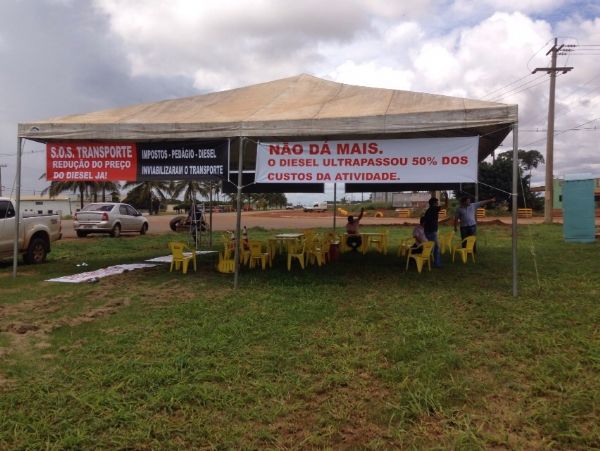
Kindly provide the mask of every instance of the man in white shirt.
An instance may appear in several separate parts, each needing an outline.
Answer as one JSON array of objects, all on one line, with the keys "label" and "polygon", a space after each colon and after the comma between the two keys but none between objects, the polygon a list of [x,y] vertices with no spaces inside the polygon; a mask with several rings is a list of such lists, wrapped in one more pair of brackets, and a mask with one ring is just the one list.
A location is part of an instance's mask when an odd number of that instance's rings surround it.
[{"label": "man in white shirt", "polygon": [[471,203],[469,197],[465,196],[460,199],[460,205],[455,214],[454,223],[454,230],[457,231],[457,226],[460,222],[460,228],[461,240],[464,240],[466,237],[476,235],[476,210],[481,206],[495,201],[495,198],[488,199],[480,202]]}]

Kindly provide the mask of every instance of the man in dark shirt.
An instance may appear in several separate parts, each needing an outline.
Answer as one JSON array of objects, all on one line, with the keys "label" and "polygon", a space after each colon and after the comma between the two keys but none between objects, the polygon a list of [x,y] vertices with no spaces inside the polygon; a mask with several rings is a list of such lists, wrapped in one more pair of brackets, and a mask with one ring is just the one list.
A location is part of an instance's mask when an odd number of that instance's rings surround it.
[{"label": "man in dark shirt", "polygon": [[430,241],[434,241],[435,245],[433,251],[434,267],[441,268],[441,256],[437,233],[438,233],[438,217],[440,209],[438,198],[432,197],[429,201],[429,206],[424,215],[424,223],[423,225],[426,237]]}]

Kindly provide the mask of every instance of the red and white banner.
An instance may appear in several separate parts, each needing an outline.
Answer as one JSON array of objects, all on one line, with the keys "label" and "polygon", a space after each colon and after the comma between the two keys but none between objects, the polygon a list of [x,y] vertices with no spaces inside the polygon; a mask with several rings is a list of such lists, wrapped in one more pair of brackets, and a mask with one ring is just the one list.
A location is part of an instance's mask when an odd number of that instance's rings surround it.
[{"label": "red and white banner", "polygon": [[97,182],[116,181],[136,181],[137,157],[136,144],[129,142],[79,142],[75,143],[61,142],[57,143],[48,143],[46,147],[47,165],[46,175],[48,181],[93,181]]},{"label": "red and white banner", "polygon": [[412,183],[460,183],[473,182],[477,178],[479,136],[472,137],[407,139],[387,140],[358,140],[288,142],[272,142],[258,143],[255,182],[260,183]]}]

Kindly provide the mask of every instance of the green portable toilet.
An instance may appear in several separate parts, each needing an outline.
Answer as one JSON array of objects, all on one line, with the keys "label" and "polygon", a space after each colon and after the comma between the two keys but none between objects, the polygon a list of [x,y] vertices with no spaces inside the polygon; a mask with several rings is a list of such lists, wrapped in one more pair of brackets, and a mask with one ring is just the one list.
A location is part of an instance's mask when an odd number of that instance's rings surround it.
[{"label": "green portable toilet", "polygon": [[563,218],[564,222],[563,232],[565,241],[572,242],[590,243],[595,241],[595,211],[594,192],[595,184],[594,177],[590,174],[574,174],[565,176],[562,189]]}]

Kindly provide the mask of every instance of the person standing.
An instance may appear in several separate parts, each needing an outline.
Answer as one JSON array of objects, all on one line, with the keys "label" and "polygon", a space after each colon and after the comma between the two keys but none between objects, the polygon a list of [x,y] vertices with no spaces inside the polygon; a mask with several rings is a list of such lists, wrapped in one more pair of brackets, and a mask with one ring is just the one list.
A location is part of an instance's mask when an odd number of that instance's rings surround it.
[{"label": "person standing", "polygon": [[160,210],[160,200],[158,197],[154,196],[153,197],[152,204],[151,206],[153,211],[155,215],[158,215]]},{"label": "person standing", "polygon": [[476,235],[477,222],[476,221],[476,211],[479,207],[495,201],[496,199],[494,198],[472,203],[467,195],[460,198],[460,205],[455,214],[454,223],[454,230],[456,233],[458,224],[460,224],[460,230],[461,240],[463,240],[467,237]]},{"label": "person standing", "polygon": [[362,243],[362,238],[359,231],[360,220],[361,220],[363,216],[364,210],[362,207],[359,215],[356,219],[352,215],[348,216],[348,221],[346,225],[346,231],[348,235],[347,240],[347,244],[353,251],[357,251],[360,247]]},{"label": "person standing", "polygon": [[438,239],[438,220],[440,209],[438,198],[432,197],[429,201],[429,207],[426,211],[423,217],[424,219],[424,224],[423,224],[425,235],[429,241],[435,242],[433,253],[434,267],[438,268],[442,267],[441,260],[441,254]]}]

